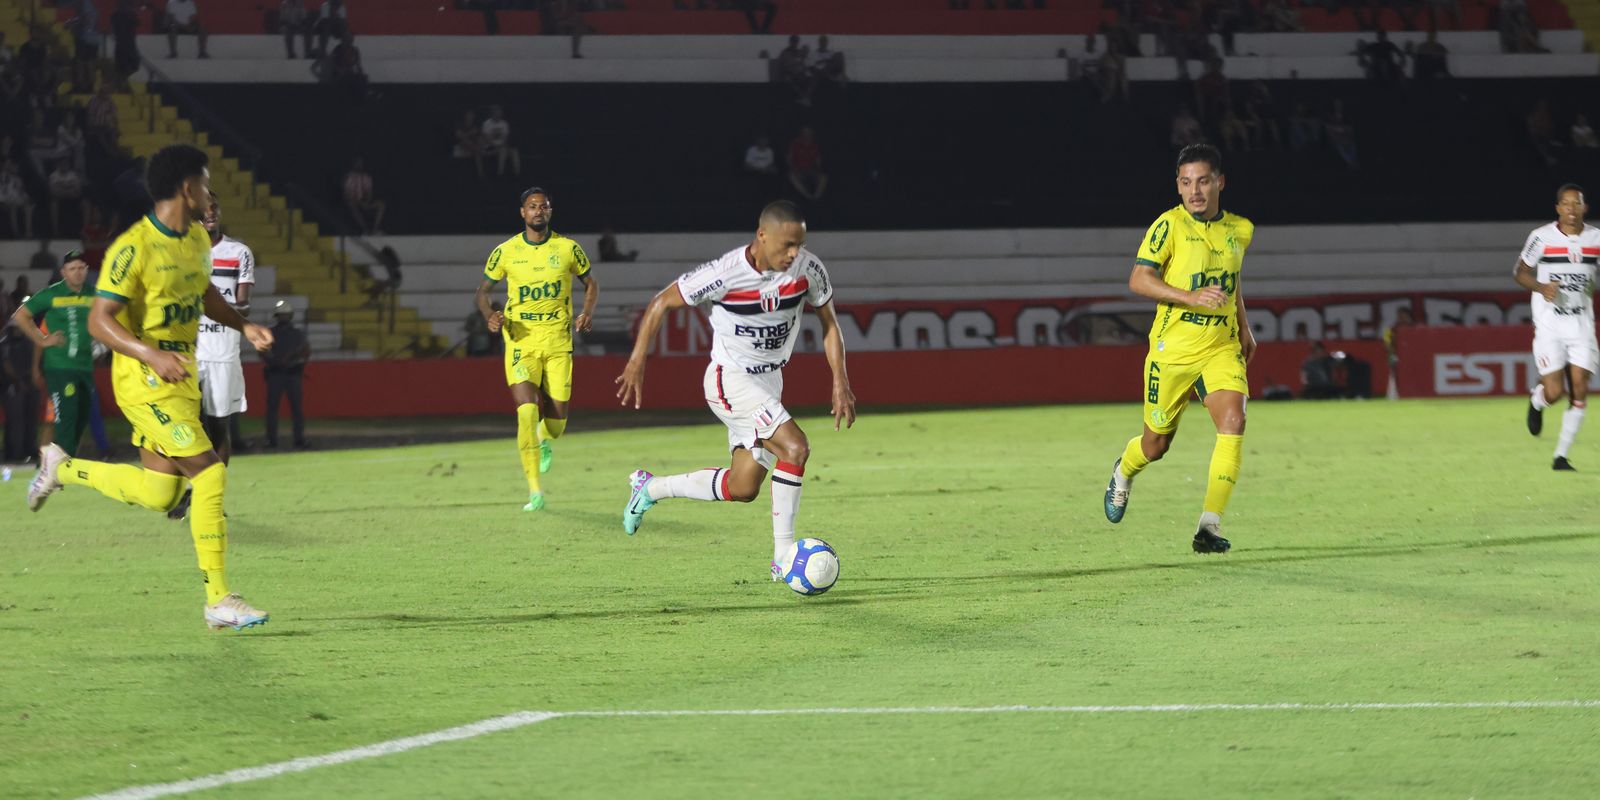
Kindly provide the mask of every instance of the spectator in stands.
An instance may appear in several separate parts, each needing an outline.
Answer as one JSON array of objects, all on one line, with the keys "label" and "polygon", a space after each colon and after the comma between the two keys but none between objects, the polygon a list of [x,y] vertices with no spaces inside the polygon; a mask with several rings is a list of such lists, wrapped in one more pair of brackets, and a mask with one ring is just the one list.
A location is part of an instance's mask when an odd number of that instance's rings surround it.
[{"label": "spectator in stands", "polygon": [[1525,127],[1530,145],[1546,166],[1554,166],[1558,161],[1553,151],[1559,144],[1555,137],[1555,128],[1548,101],[1540,99],[1525,119]]},{"label": "spectator in stands", "polygon": [[[372,175],[366,171],[363,158],[357,157],[343,180],[343,195],[346,207],[354,219],[360,232],[366,235],[381,235],[382,222],[386,209],[386,203],[375,196]],[[366,215],[370,211],[374,216],[371,225],[367,224]]]},{"label": "spectator in stands", "polygon": [[1396,329],[1410,326],[1414,324],[1413,314],[1409,307],[1402,306],[1396,310],[1393,322],[1382,331],[1382,339],[1386,352],[1387,360],[1390,372],[1389,397],[1397,397],[1399,359],[1395,341],[1395,333]]},{"label": "spectator in stands", "polygon": [[304,332],[293,324],[294,310],[287,301],[278,301],[274,309],[273,340],[272,347],[262,355],[267,386],[266,428],[266,447],[278,448],[278,422],[280,401],[287,397],[292,419],[293,443],[295,448],[302,449],[308,446],[305,436],[305,419],[303,407],[302,378],[305,365],[309,359],[311,351],[308,339]]},{"label": "spectator in stands", "polygon": [[794,91],[797,101],[802,105],[810,105],[815,80],[807,67],[809,59],[809,48],[802,44],[799,35],[791,35],[787,46],[779,53],[774,76],[777,81],[786,85]]},{"label": "spectator in stands", "polygon": [[1575,119],[1570,131],[1571,145],[1577,149],[1595,149],[1600,148],[1600,139],[1590,124],[1585,114],[1576,114]]},{"label": "spectator in stands", "polygon": [[1330,146],[1343,162],[1352,169],[1360,168],[1353,126],[1345,119],[1342,101],[1336,100],[1328,117],[1323,126]]},{"label": "spectator in stands", "polygon": [[119,128],[117,106],[112,97],[110,84],[103,82],[87,105],[88,137],[99,147],[107,153],[115,153],[118,147]]},{"label": "spectator in stands", "polygon": [[[498,338],[489,331],[486,320],[482,313],[474,309],[467,318],[462,328],[466,335],[464,341],[464,348],[467,356],[486,356],[494,353],[494,341]],[[491,309],[497,313],[501,310],[500,304],[496,302],[491,304]]]},{"label": "spectator in stands", "polygon": [[115,63],[117,71],[124,79],[140,69],[141,57],[138,47],[137,40],[139,24],[139,0],[118,0],[118,4],[111,16],[111,23],[115,48]]},{"label": "spectator in stands", "polygon": [[831,49],[828,35],[820,35],[817,48],[808,54],[807,68],[813,82],[827,81],[837,85],[842,85],[847,82],[845,67],[845,57],[843,53]]},{"label": "spectator in stands", "polygon": [[49,77],[49,53],[42,27],[35,27],[30,33],[30,38],[18,48],[15,62],[21,71],[28,93],[32,94],[40,92],[51,86],[52,82]]},{"label": "spectator in stands", "polygon": [[1120,98],[1125,104],[1129,99],[1130,85],[1127,67],[1127,60],[1123,52],[1123,45],[1114,37],[1106,36],[1104,51],[1094,63],[1092,72],[1094,82],[1100,94],[1102,104],[1109,103],[1115,98]]},{"label": "spectator in stands", "polygon": [[16,283],[14,288],[9,296],[11,309],[14,309],[22,305],[32,294],[29,277],[25,275],[16,278]]},{"label": "spectator in stands", "polygon": [[79,235],[82,246],[82,257],[90,266],[91,271],[98,270],[102,264],[105,253],[111,242],[114,231],[105,222],[103,211],[91,203],[87,209],[87,215]]},{"label": "spectator in stands", "polygon": [[349,30],[347,20],[348,12],[344,0],[325,0],[312,27],[318,42],[317,57],[324,57],[328,52],[329,39],[344,39]]},{"label": "spectator in stands", "polygon": [[0,382],[4,387],[5,432],[4,461],[12,464],[35,460],[38,450],[38,423],[40,416],[40,392],[32,370],[34,347],[32,341],[15,328],[8,318],[0,321]]},{"label": "spectator in stands", "polygon": [[1321,144],[1324,132],[1322,121],[1312,114],[1305,103],[1297,103],[1289,121],[1289,139],[1290,149],[1295,152],[1301,152]]},{"label": "spectator in stands", "polygon": [[17,63],[11,62],[0,68],[0,112],[3,112],[3,116],[12,119],[20,119],[24,117],[28,102],[26,82]]},{"label": "spectator in stands", "polygon": [[35,108],[29,130],[29,155],[36,176],[48,175],[47,165],[70,153],[61,147],[54,130],[48,126],[45,111]]},{"label": "spectator in stands", "polygon": [[[752,33],[759,34],[766,34],[771,32],[771,27],[778,12],[778,7],[774,0],[734,0],[736,6],[744,13]],[[765,15],[758,21],[757,16],[759,11]]]},{"label": "spectator in stands", "polygon": [[1240,117],[1259,148],[1280,149],[1283,143],[1281,132],[1270,89],[1265,81],[1257,80],[1252,83],[1248,94],[1242,106]]},{"label": "spectator in stands", "polygon": [[179,34],[191,34],[197,37],[198,48],[198,58],[209,58],[207,50],[207,33],[200,20],[198,7],[195,0],[167,0],[164,13],[164,26],[169,46],[169,59],[177,59],[177,38]]},{"label": "spectator in stands", "polygon": [[633,262],[637,260],[639,253],[638,249],[622,252],[614,229],[608,225],[603,230],[598,242],[599,260],[603,262]]},{"label": "spectator in stands", "polygon": [[41,238],[39,242],[39,249],[30,257],[29,269],[50,275],[57,269],[60,263],[59,259],[50,251],[48,238]]},{"label": "spectator in stands", "polygon": [[1385,83],[1398,82],[1404,75],[1405,54],[1389,40],[1387,32],[1380,29],[1375,42],[1358,41],[1356,52],[1358,63],[1365,69],[1366,75],[1370,80]]},{"label": "spectator in stands", "polygon": [[1539,36],[1540,32],[1530,13],[1525,0],[1503,0],[1497,8],[1497,24],[1503,51],[1510,53],[1547,53],[1550,51],[1541,45]]},{"label": "spectator in stands", "polygon": [[1199,118],[1202,123],[1219,124],[1221,116],[1229,102],[1231,94],[1227,79],[1222,70],[1223,60],[1219,58],[1211,58],[1206,63],[1205,72],[1193,85],[1195,105],[1199,112]]},{"label": "spectator in stands", "polygon": [[1173,117],[1171,125],[1170,143],[1176,149],[1181,149],[1189,145],[1204,142],[1204,137],[1200,123],[1185,103],[1180,105]]},{"label": "spectator in stands", "polygon": [[580,52],[582,36],[594,34],[595,30],[587,21],[577,0],[540,0],[539,5],[542,32],[549,35],[559,35],[570,36],[571,57],[575,59],[583,58]]},{"label": "spectator in stands", "polygon": [[505,118],[502,106],[496,105],[490,108],[489,117],[482,125],[484,144],[483,154],[496,159],[498,175],[505,176],[507,160],[511,162],[513,174],[520,175],[521,169],[520,151],[509,143],[511,127]]},{"label": "spectator in stands", "polygon": [[1257,30],[1264,32],[1303,32],[1304,28],[1298,9],[1294,8],[1287,0],[1265,0],[1258,16]]},{"label": "spectator in stands", "polygon": [[383,268],[382,276],[373,273],[369,265],[368,306],[379,306],[385,295],[396,296],[402,283],[401,260],[392,246],[384,246],[375,254],[377,265]]},{"label": "spectator in stands", "polygon": [[334,48],[328,60],[333,82],[341,89],[349,94],[352,100],[358,103],[364,101],[367,95],[368,79],[365,73],[360,52],[354,42],[355,37],[353,33],[347,31]]},{"label": "spectator in stands", "polygon": [[1448,66],[1448,49],[1438,41],[1437,31],[1430,30],[1425,41],[1417,46],[1412,56],[1413,70],[1413,77],[1419,80],[1427,80],[1451,77]]},{"label": "spectator in stands", "polygon": [[64,157],[71,158],[75,169],[81,173],[85,168],[85,149],[86,139],[85,134],[78,122],[78,115],[72,111],[62,114],[62,120],[56,131],[56,139],[58,147]]},{"label": "spectator in stands", "polygon": [[455,129],[452,158],[463,159],[470,158],[474,164],[478,178],[484,177],[483,158],[486,144],[482,129],[476,118],[476,113],[470,109],[464,112],[462,120]]},{"label": "spectator in stands", "polygon": [[62,235],[61,216],[62,203],[79,205],[83,211],[83,216],[87,215],[87,202],[84,198],[84,189],[82,176],[74,167],[71,160],[64,158],[57,162],[56,169],[49,174],[48,181],[49,193],[51,198],[50,211],[52,233],[57,236]]},{"label": "spectator in stands", "polygon": [[33,224],[34,202],[23,181],[16,162],[7,157],[0,166],[0,205],[6,209],[10,224],[9,233],[12,238],[33,238]]},{"label": "spectator in stands", "polygon": [[828,177],[823,171],[823,162],[821,150],[812,127],[803,127],[791,143],[787,159],[790,184],[805,198],[812,201],[820,201],[826,191],[828,184]]},{"label": "spectator in stands", "polygon": [[278,11],[278,29],[283,37],[288,60],[297,58],[294,44],[297,37],[302,40],[302,51],[307,59],[312,57],[313,20],[303,0],[281,0]]}]

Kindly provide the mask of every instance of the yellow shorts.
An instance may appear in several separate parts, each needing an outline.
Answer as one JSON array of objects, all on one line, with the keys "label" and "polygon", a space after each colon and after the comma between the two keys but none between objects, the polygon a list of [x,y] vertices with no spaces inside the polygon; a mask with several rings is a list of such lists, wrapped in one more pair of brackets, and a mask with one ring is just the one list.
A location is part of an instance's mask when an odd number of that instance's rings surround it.
[{"label": "yellow shorts", "polygon": [[1208,393],[1218,391],[1236,391],[1248,396],[1249,392],[1245,361],[1238,349],[1215,349],[1196,358],[1188,357],[1181,361],[1170,361],[1167,354],[1151,351],[1145,362],[1146,389],[1144,407],[1144,422],[1152,431],[1165,434],[1175,431],[1192,394],[1203,401]]},{"label": "yellow shorts", "polygon": [[197,455],[213,449],[213,444],[209,439],[199,419],[199,403],[197,399],[175,397],[164,400],[132,405],[118,405],[133,428],[132,443],[137,447],[170,457],[185,457]]},{"label": "yellow shorts", "polygon": [[505,357],[505,372],[508,386],[528,382],[539,388],[544,395],[554,401],[565,402],[570,400],[572,393],[573,360],[571,352],[553,352],[527,347],[524,343],[507,342]]}]

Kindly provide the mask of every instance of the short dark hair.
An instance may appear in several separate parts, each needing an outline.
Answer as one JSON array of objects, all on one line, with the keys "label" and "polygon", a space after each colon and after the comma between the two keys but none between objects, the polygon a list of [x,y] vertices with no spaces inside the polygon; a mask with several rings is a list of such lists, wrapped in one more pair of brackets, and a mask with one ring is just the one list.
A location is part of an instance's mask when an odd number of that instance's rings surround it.
[{"label": "short dark hair", "polygon": [[789,223],[795,223],[804,224],[806,220],[803,214],[796,204],[787,200],[779,200],[769,204],[762,210],[759,221],[763,223],[769,220],[780,224]]},{"label": "short dark hair", "polygon": [[1561,202],[1563,195],[1570,191],[1575,191],[1580,195],[1580,199],[1585,198],[1586,194],[1582,186],[1570,182],[1564,184],[1558,188],[1556,195],[1556,201],[1558,204]]},{"label": "short dark hair", "polygon": [[177,196],[184,180],[202,175],[209,163],[209,157],[203,150],[188,144],[175,144],[164,147],[152,156],[147,166],[146,179],[148,189],[153,200],[170,199]]},{"label": "short dark hair", "polygon": [[1186,164],[1200,162],[1206,162],[1216,174],[1223,174],[1222,157],[1220,151],[1214,146],[1202,143],[1187,145],[1180,151],[1175,168],[1180,170]]},{"label": "short dark hair", "polygon": [[519,203],[519,207],[526,204],[528,199],[536,194],[542,194],[546,196],[547,200],[553,204],[553,198],[550,193],[541,187],[535,186],[523,191],[520,196]]}]

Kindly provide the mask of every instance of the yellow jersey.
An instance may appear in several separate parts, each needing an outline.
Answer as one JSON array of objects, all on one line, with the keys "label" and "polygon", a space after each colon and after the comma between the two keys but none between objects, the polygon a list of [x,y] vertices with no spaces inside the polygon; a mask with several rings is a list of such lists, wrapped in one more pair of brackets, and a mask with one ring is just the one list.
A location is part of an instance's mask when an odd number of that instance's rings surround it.
[{"label": "yellow jersey", "polygon": [[529,243],[524,232],[504,242],[491,253],[486,263],[484,279],[490,283],[507,282],[507,299],[504,310],[506,339],[527,351],[570,352],[573,346],[572,291],[574,278],[582,279],[589,274],[590,262],[578,242],[553,232],[540,244]]},{"label": "yellow jersey", "polygon": [[[151,214],[138,221],[113,242],[99,275],[95,294],[125,304],[116,319],[141,341],[157,349],[193,359],[206,289],[210,286],[211,248],[208,232],[198,223],[192,224],[184,235],[169,229]],[[140,360],[118,353],[113,356],[112,375],[115,396],[119,405],[128,406],[175,398],[199,399],[200,394],[195,370],[191,367],[188,377],[180,383],[166,383]]]},{"label": "yellow jersey", "polygon": [[1164,302],[1159,305],[1149,336],[1151,350],[1162,352],[1167,359],[1222,348],[1237,348],[1239,340],[1236,311],[1242,261],[1253,237],[1254,225],[1248,218],[1220,210],[1211,220],[1197,218],[1180,205],[1162,214],[1148,229],[1135,263],[1158,271],[1166,284],[1187,291],[1196,291],[1206,286],[1216,286],[1227,294],[1227,301],[1219,308],[1190,307]]}]

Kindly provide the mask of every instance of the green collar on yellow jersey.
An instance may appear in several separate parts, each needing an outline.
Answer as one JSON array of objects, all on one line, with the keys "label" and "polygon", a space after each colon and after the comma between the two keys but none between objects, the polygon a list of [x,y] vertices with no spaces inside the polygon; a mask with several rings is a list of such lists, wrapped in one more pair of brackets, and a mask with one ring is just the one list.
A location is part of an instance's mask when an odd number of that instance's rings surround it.
[{"label": "green collar on yellow jersey", "polygon": [[182,238],[182,235],[164,225],[156,216],[152,211],[145,216],[148,220],[157,230],[157,231],[170,238]]},{"label": "green collar on yellow jersey", "polygon": [[534,242],[529,240],[526,227],[520,235],[525,244],[535,247],[550,243],[557,235],[555,231],[550,231],[544,240],[540,242]]},{"label": "green collar on yellow jersey", "polygon": [[1209,219],[1204,218],[1191,212],[1190,215],[1194,221],[1202,224],[1207,223],[1220,221],[1224,216],[1226,212],[1219,208],[1215,216]]}]

